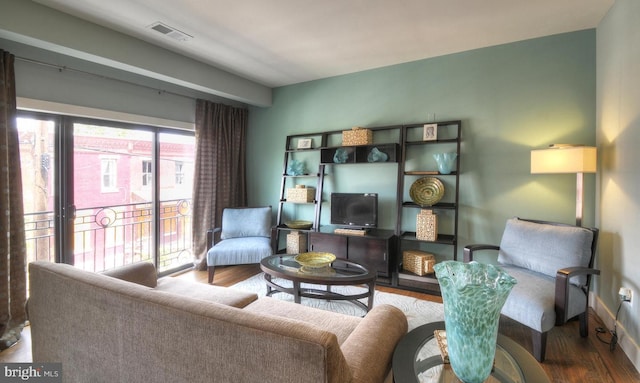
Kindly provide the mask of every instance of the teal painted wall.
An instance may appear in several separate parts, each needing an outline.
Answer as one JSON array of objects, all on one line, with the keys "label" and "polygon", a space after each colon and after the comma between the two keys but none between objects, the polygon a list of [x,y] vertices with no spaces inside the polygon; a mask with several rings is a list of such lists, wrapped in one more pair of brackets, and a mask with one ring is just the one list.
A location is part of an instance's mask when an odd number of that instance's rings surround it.
[{"label": "teal painted wall", "polygon": [[[460,214],[460,247],[470,243],[499,241],[506,219],[512,216],[575,222],[575,175],[530,175],[530,150],[554,143],[595,144],[595,30],[586,30],[480,49],[274,89],[272,108],[250,108],[248,148],[249,203],[277,205],[282,169],[284,142],[288,134],[348,129],[354,126],[370,127],[394,124],[426,122],[433,113],[437,121],[459,119],[463,120],[461,169]],[[381,193],[381,226],[393,229],[395,216],[394,206],[396,174],[395,164],[375,165],[351,165],[338,169],[330,166],[325,199],[330,191],[364,191]],[[586,175],[585,225],[594,223],[594,175]],[[328,222],[328,205],[324,205],[323,224]]]}]

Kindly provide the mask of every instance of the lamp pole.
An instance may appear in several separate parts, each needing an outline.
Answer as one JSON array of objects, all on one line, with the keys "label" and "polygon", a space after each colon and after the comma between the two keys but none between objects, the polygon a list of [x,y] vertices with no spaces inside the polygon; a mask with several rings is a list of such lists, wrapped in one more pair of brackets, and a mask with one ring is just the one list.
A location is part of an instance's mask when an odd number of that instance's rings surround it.
[{"label": "lamp pole", "polygon": [[579,171],[576,175],[576,226],[582,226],[583,212],[583,191],[584,173]]}]

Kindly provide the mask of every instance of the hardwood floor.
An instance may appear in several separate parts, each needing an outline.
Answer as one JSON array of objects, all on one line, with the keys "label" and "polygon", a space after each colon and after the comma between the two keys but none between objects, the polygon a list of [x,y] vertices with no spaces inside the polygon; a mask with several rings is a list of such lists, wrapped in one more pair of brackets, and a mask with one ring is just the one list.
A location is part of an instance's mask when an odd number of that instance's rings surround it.
[{"label": "hardwood floor", "polygon": [[[602,326],[602,322],[594,312],[589,312],[589,326],[590,332],[588,338],[580,338],[577,321],[552,329],[548,336],[547,355],[542,366],[553,383],[593,383],[616,382],[623,383],[640,382],[640,375],[623,351],[618,346],[613,352],[609,352],[609,345],[600,341],[596,335],[595,328]],[[214,284],[221,286],[229,286],[248,278],[260,272],[258,265],[217,267]],[[0,353],[0,362],[31,362],[30,332],[28,326],[23,332],[23,339],[16,345]],[[531,351],[531,339],[529,331],[523,326],[507,318],[502,318],[500,322],[500,332],[516,341],[526,349]],[[410,296],[431,301],[441,302],[440,298],[425,294],[379,286],[377,290]],[[203,271],[189,271],[175,276],[177,277],[207,284],[207,273]],[[601,334],[603,340],[609,340],[608,334]]]}]

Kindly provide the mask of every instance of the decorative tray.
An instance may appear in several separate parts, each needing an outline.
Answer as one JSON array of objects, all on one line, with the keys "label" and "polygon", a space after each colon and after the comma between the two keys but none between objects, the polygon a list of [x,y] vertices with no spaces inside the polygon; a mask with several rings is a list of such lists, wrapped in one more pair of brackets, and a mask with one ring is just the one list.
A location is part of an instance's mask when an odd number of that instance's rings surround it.
[{"label": "decorative tray", "polygon": [[439,202],[443,198],[445,191],[444,185],[438,178],[432,177],[422,177],[414,182],[411,186],[409,192],[410,198],[417,204],[421,206],[431,206]]},{"label": "decorative tray", "polygon": [[329,266],[337,258],[334,254],[326,252],[309,252],[305,253],[302,253],[294,257],[294,260],[300,264],[306,269],[315,268],[324,268]]},{"label": "decorative tray", "polygon": [[310,229],[313,225],[314,224],[310,221],[300,220],[296,220],[292,221],[289,221],[285,222],[285,226],[286,226],[293,229]]}]

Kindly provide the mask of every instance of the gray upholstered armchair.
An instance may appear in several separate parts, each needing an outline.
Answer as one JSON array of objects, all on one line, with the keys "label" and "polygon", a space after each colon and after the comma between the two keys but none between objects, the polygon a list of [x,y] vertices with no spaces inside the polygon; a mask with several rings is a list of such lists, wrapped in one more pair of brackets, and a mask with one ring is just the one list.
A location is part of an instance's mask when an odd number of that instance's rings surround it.
[{"label": "gray upholstered armchair", "polygon": [[[271,206],[264,207],[228,208],[223,209],[221,228],[210,229],[207,233],[207,245],[208,249],[207,256],[208,282],[212,284],[216,266],[259,263],[263,258],[272,254],[272,243]],[[215,241],[216,232],[220,232],[220,241]]]},{"label": "gray upholstered armchair", "polygon": [[500,313],[532,329],[533,355],[541,363],[545,358],[547,332],[557,325],[561,325],[575,317],[579,318],[580,335],[585,338],[588,334],[588,294],[591,276],[601,272],[592,268],[596,252],[598,229],[580,227],[550,222],[513,218],[508,220],[499,246],[491,245],[469,245],[464,248],[464,262],[472,261],[475,253],[482,250],[493,250],[498,252],[498,264],[518,281]]}]

